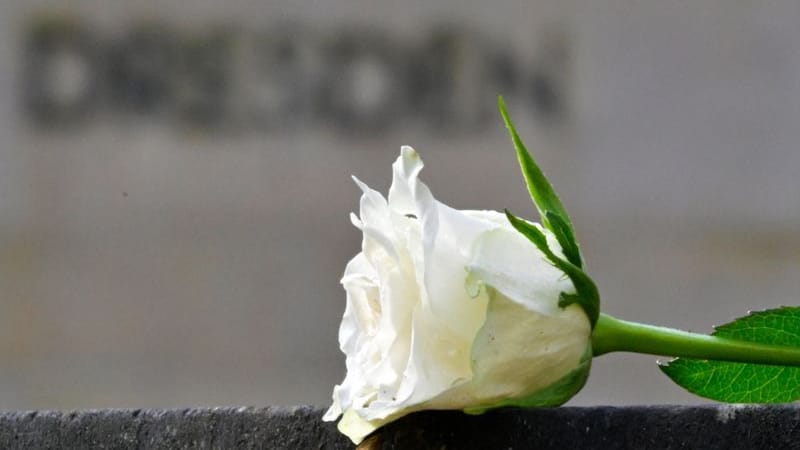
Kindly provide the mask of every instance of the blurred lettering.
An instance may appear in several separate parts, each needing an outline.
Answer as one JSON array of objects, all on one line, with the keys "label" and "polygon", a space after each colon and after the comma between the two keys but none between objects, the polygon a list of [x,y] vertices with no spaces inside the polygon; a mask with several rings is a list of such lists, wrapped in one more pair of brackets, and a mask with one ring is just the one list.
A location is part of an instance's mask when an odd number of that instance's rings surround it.
[{"label": "blurred lettering", "polygon": [[378,133],[405,123],[429,126],[433,132],[476,132],[493,117],[497,93],[526,99],[525,106],[547,124],[563,120],[568,106],[564,78],[568,47],[563,38],[544,46],[540,54],[522,57],[476,33],[453,27],[435,27],[416,42],[404,42],[378,29],[345,29],[325,34],[294,26],[277,26],[256,31],[227,28],[211,28],[180,33],[161,23],[136,24],[117,33],[99,33],[90,26],[73,20],[61,19],[31,22],[25,42],[22,96],[27,117],[39,127],[60,129],[87,126],[91,118],[102,114],[113,117],[134,116],[176,125],[211,129],[278,131],[314,126],[329,127],[344,133]]},{"label": "blurred lettering", "polygon": [[100,60],[95,37],[77,23],[68,21],[42,22],[27,38],[25,45],[26,60],[23,69],[24,103],[26,112],[37,123],[52,125],[74,125],[84,121],[96,107],[97,93],[101,78]]}]

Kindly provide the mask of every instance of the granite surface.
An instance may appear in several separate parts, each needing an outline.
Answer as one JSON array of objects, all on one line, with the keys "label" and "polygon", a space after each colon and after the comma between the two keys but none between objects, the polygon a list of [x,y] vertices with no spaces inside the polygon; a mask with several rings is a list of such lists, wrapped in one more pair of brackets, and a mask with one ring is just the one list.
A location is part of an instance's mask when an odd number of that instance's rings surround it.
[{"label": "granite surface", "polygon": [[[503,409],[475,417],[452,411],[416,413],[389,425],[363,442],[360,449],[677,449],[725,449],[800,448],[800,408],[796,405],[762,406],[727,405],[692,406],[570,407],[547,409]],[[162,410],[95,410],[68,412],[7,412],[0,414],[0,448],[11,449],[353,449],[353,445],[336,431],[334,424],[321,422],[322,408],[300,406],[291,408],[218,408]]]}]

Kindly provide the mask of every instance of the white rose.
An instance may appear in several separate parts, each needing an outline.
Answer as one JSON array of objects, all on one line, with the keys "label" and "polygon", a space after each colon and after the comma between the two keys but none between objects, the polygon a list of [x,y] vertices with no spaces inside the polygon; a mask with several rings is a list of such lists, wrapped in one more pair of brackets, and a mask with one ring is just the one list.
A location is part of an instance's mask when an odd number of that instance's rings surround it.
[{"label": "white rose", "polygon": [[[363,192],[360,203],[360,217],[351,214],[351,220],[363,233],[362,251],[349,262],[341,281],[347,292],[347,302],[339,333],[340,348],[346,355],[347,376],[333,391],[333,403],[323,419],[330,422],[343,415],[338,428],[356,443],[382,425],[414,411],[426,409],[463,409],[471,413],[505,405],[540,406],[561,404],[581,388],[588,373],[591,356],[589,319],[577,303],[564,308],[557,306],[561,292],[574,293],[573,283],[547,260],[541,251],[511,226],[504,214],[493,211],[456,210],[437,201],[418,176],[423,164],[417,152],[405,146],[393,166],[393,180],[387,199],[356,179]],[[560,247],[550,231],[545,231],[552,252],[562,256]]]}]

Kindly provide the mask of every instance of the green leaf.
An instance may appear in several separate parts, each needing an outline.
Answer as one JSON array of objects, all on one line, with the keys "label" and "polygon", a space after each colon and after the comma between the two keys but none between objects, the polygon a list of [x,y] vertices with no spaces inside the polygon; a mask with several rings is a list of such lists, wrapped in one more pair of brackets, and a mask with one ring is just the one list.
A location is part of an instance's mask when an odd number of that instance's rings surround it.
[{"label": "green leaf", "polygon": [[552,211],[548,211],[544,214],[548,222],[551,226],[551,231],[553,232],[562,248],[564,254],[568,261],[578,267],[582,267],[582,262],[580,253],[574,233],[572,229],[560,215]]},{"label": "green leaf", "polygon": [[516,150],[520,166],[530,194],[542,218],[543,225],[555,233],[555,230],[546,213],[550,211],[561,218],[574,242],[574,235],[573,226],[568,214],[550,183],[525,146],[518,134],[510,118],[503,98],[499,97],[498,106],[506,126],[509,131]]},{"label": "green leaf", "polygon": [[544,232],[531,223],[515,216],[506,209],[506,216],[513,227],[527,238],[542,252],[553,265],[565,273],[571,280],[576,290],[576,294],[562,293],[559,304],[562,308],[577,302],[583,309],[590,321],[592,328],[597,321],[600,309],[599,293],[593,281],[582,269],[571,262],[560,257],[553,253],[548,244]]},{"label": "green leaf", "polygon": [[[700,396],[719,401],[735,403],[780,403],[794,401],[800,399],[800,367],[795,367],[677,358],[668,363],[660,365],[661,370],[675,382],[689,391]],[[800,307],[784,307],[754,313],[718,327],[712,335],[725,338],[779,346],[800,347]]]},{"label": "green leaf", "polygon": [[538,247],[547,257],[550,262],[565,273],[569,277],[576,289],[576,294],[562,293],[558,305],[564,307],[577,302],[585,311],[593,328],[599,315],[599,295],[596,286],[589,276],[582,270],[583,264],[579,246],[575,235],[574,228],[567,212],[551,185],[521,140],[509,116],[503,98],[499,96],[498,105],[505,124],[510,133],[529,192],[537,209],[540,214],[543,226],[553,233],[560,245],[566,260],[556,255],[550,250],[543,232],[525,220],[516,217],[506,211],[509,220],[514,227]]}]

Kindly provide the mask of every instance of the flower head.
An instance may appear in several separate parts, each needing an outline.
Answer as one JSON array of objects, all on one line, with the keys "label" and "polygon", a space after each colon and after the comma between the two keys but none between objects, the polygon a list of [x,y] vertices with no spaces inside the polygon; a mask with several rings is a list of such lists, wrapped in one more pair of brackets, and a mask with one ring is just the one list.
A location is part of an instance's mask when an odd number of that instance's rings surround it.
[{"label": "flower head", "polygon": [[[403,147],[393,166],[393,181],[387,198],[355,179],[362,192],[359,216],[351,215],[352,223],[363,232],[362,251],[348,263],[342,282],[347,294],[347,302],[339,333],[340,348],[346,355],[347,376],[333,391],[333,403],[323,419],[331,421],[343,415],[338,428],[356,443],[382,425],[414,411],[426,409],[462,409],[472,413],[503,405],[540,406],[561,404],[581,388],[589,370],[591,322],[579,304],[559,305],[564,295],[575,295],[574,283],[540,249],[514,228],[504,214],[494,211],[456,210],[436,200],[418,176],[424,164],[412,147]],[[560,243],[548,229],[530,224],[537,228],[552,253],[563,259]]]}]

